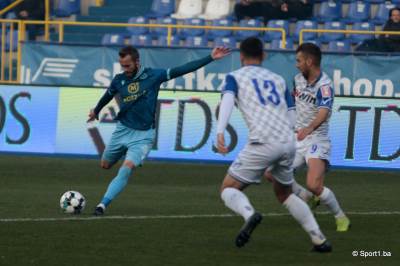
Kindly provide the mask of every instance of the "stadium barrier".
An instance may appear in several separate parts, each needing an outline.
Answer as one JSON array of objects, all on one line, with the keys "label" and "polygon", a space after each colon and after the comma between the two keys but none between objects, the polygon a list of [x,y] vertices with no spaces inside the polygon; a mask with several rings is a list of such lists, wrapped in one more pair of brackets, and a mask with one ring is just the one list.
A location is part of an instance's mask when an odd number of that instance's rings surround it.
[{"label": "stadium barrier", "polygon": [[[69,86],[107,87],[115,75],[122,70],[118,61],[118,47],[110,47],[75,45],[70,46],[47,43],[28,42],[23,44],[22,49],[23,56],[21,78],[25,84],[50,85],[55,84]],[[358,55],[329,53],[323,55],[322,66],[323,70],[332,78],[335,94],[339,96],[386,97],[400,98],[400,69],[398,65],[400,55],[384,56]],[[230,56],[207,65],[196,71],[161,84],[163,89],[206,91],[218,91],[221,84],[227,73],[240,67],[239,52],[235,49]],[[168,68],[184,64],[196,58],[200,58],[209,54],[211,49],[193,49],[177,48],[173,49],[158,47],[144,47],[139,49],[141,60],[144,65],[156,68]],[[283,76],[289,86],[291,86],[293,78],[298,72],[295,66],[295,52],[269,51],[263,66],[272,70]]]},{"label": "stadium barrier", "polygon": [[[16,0],[14,1],[4,8],[5,9],[0,10],[0,17],[4,14],[5,14],[9,11],[10,11],[24,1],[25,0]],[[45,0],[47,1],[49,0]]]},{"label": "stadium barrier", "polygon": [[[162,28],[167,28],[168,33],[167,34],[168,46],[171,42],[172,30],[175,29],[184,29],[182,28],[191,29],[217,30],[250,31],[276,31],[281,32],[282,36],[283,48],[285,48],[286,40],[286,33],[284,28],[274,28],[262,27],[258,28],[250,27],[223,26],[215,26],[207,25],[201,26],[195,25],[173,24],[134,24],[128,23],[94,22],[89,22],[67,21],[38,21],[26,20],[22,22],[22,27],[25,28],[25,25],[33,24],[40,25],[47,25],[54,26],[58,29],[59,33],[59,38],[58,42],[62,43],[64,39],[64,30],[65,26],[98,27],[127,27]],[[49,41],[49,39],[45,37],[45,41]]]},{"label": "stadium barrier", "polygon": [[387,35],[385,34],[394,35],[400,35],[400,31],[375,31],[355,30],[344,30],[326,29],[301,29],[299,33],[299,44],[302,44],[304,39],[304,34],[307,33],[330,33],[334,34],[335,33],[354,34],[373,35]]},{"label": "stadium barrier", "polygon": [[[6,23],[17,24],[13,28],[18,30],[18,43],[16,51],[16,59],[15,65],[13,59],[15,56],[13,51],[8,52],[8,70],[9,74],[6,79],[6,75],[0,76],[0,82],[7,83],[22,83],[23,81],[21,73],[21,41],[25,40],[26,25],[34,24],[39,25],[41,24],[46,26],[47,28],[54,27],[58,30],[59,36],[58,42],[63,44],[64,36],[64,30],[65,26],[101,27],[143,27],[156,28],[160,27],[168,29],[168,43],[170,43],[171,34],[173,29],[191,28],[195,29],[199,28],[204,29],[217,29],[224,30],[228,29],[236,31],[239,30],[264,31],[277,31],[282,33],[282,41],[284,48],[286,43],[286,31],[282,28],[269,28],[235,27],[213,26],[174,25],[156,24],[140,24],[118,23],[94,22],[57,21],[30,21],[8,20],[4,20],[0,19],[3,28],[5,28]],[[307,32],[318,32],[339,33],[337,32],[368,34],[374,33],[379,34],[400,34],[399,32],[371,31],[338,30],[328,30],[322,29],[318,30],[314,29],[303,29],[300,33],[300,44],[303,40],[303,34]],[[2,63],[0,72],[4,73],[6,65]],[[1,42],[1,51],[5,51],[5,42]],[[49,41],[49,35],[46,29],[45,41]],[[12,71],[14,67],[16,70],[16,75],[14,76]],[[2,53],[2,62],[5,62],[5,57]],[[2,30],[2,39],[6,33]],[[11,38],[11,41],[15,42],[15,39]]]},{"label": "stadium barrier", "polygon": [[[59,36],[58,42],[63,44],[64,36],[64,30],[65,26],[96,27],[137,27],[160,28],[167,28],[168,31],[167,40],[169,46],[171,42],[172,29],[181,29],[185,28],[192,29],[203,29],[208,30],[212,29],[219,30],[231,30],[236,31],[240,30],[249,31],[274,31],[281,32],[282,36],[282,46],[286,47],[286,33],[284,28],[272,28],[264,27],[260,28],[244,27],[211,26],[180,25],[164,24],[140,24],[118,23],[96,22],[86,22],[64,21],[49,21],[51,20],[44,21],[22,20],[14,20],[0,19],[2,27],[8,23],[18,23],[18,32],[17,63],[16,67],[18,73],[14,79],[12,76],[7,79],[3,76],[1,77],[0,82],[7,83],[18,83],[20,80],[21,53],[20,55],[21,46],[21,42],[25,40],[26,30],[26,25],[45,25],[45,32],[44,41],[49,41],[49,30],[51,26],[58,30]],[[1,42],[2,50],[7,42]],[[13,51],[10,49],[10,57],[13,58]],[[8,67],[12,72],[12,64]],[[4,30],[1,34],[5,34]],[[2,69],[5,66],[1,65]]]},{"label": "stadium barrier", "polygon": [[[1,35],[0,52],[1,56],[0,69],[0,83],[19,83],[20,79],[21,52],[20,42],[25,40],[25,27],[22,20],[4,19],[0,19],[1,31]],[[15,0],[6,7],[0,11],[0,17],[10,11],[25,0]],[[50,0],[44,0],[45,6],[45,22],[50,21]],[[48,39],[49,37],[49,24],[46,23],[44,28],[45,34],[45,38]],[[14,66],[14,53],[15,49],[17,56],[16,65]],[[16,77],[13,76],[14,71],[14,67],[16,68]],[[6,78],[5,71],[8,67],[8,75]],[[8,60],[5,58],[8,57]]]},{"label": "stadium barrier", "polygon": [[[115,117],[119,107],[114,100],[103,109],[99,116],[99,122],[88,124],[86,122],[88,112],[103,94],[105,90],[97,89],[62,87],[43,87],[8,85],[0,85],[0,153],[8,153],[69,156],[98,157],[104,149],[104,143],[108,142],[115,127]],[[157,135],[148,159],[205,162],[217,162],[226,163],[232,161],[247,141],[247,128],[238,109],[233,111],[226,133],[226,140],[229,152],[226,156],[215,153],[215,141],[218,105],[220,101],[220,92],[168,91],[164,90],[159,93],[156,122]],[[347,97],[337,97],[334,103],[330,126],[330,134],[332,142],[331,165],[340,168],[363,168],[400,170],[400,135],[396,132],[400,132],[400,99],[382,99]]]},{"label": "stadium barrier", "polygon": [[[0,70],[0,83],[19,83],[20,79],[18,70],[21,64],[21,46],[18,40],[23,40],[22,32],[20,31],[22,22],[19,20],[4,20],[0,19],[1,30],[0,55],[1,53]],[[15,77],[12,70],[15,68],[17,69],[17,74]],[[13,62],[15,57],[17,58],[17,62]],[[17,47],[16,52],[15,47]]]}]

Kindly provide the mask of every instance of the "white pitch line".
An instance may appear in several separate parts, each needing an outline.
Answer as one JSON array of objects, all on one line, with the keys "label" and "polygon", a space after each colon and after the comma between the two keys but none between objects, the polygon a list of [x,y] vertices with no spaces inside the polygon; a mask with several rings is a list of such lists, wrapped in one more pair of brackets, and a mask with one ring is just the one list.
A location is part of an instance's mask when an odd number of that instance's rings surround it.
[{"label": "white pitch line", "polygon": [[[4,223],[11,222],[43,222],[66,221],[72,221],[81,220],[85,221],[96,220],[136,220],[159,219],[183,219],[206,218],[223,218],[238,217],[237,215],[231,214],[194,214],[192,215],[152,215],[144,216],[146,215],[132,216],[107,216],[97,217],[93,216],[85,217],[74,216],[54,218],[0,218],[0,222]],[[351,216],[353,215],[370,216],[393,215],[400,215],[400,211],[392,211],[370,212],[350,212],[352,211],[346,213]],[[263,214],[263,216],[289,216],[289,213],[266,213],[268,214]],[[316,215],[330,215],[330,212],[317,212]]]}]

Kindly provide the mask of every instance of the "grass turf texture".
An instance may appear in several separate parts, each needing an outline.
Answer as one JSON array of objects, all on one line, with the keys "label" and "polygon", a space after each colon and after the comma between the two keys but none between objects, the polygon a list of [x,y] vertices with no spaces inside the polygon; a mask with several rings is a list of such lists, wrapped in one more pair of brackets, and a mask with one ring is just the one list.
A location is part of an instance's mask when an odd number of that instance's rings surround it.
[{"label": "grass turf texture", "polygon": [[[58,201],[63,192],[74,189],[83,193],[87,200],[86,210],[78,218],[90,218],[94,208],[118,168],[107,171],[99,168],[96,160],[7,156],[0,154],[0,265],[198,265],[394,265],[398,265],[400,253],[399,199],[400,178],[397,173],[342,171],[331,171],[325,183],[333,190],[352,221],[353,227],[348,233],[336,233],[333,217],[329,214],[317,213],[317,219],[322,229],[333,244],[334,251],[330,254],[317,254],[309,252],[311,245],[307,235],[289,215],[272,216],[267,214],[287,214],[286,210],[275,200],[270,183],[249,187],[246,192],[256,209],[267,215],[260,226],[256,229],[249,244],[240,250],[234,246],[234,239],[243,222],[241,217],[206,217],[210,214],[232,214],[219,199],[219,187],[228,165],[177,164],[148,162],[133,175],[127,188],[112,204],[106,213],[106,217],[93,220],[17,221],[4,222],[8,218],[67,218],[76,217],[61,213]],[[392,257],[352,257],[353,250],[362,251],[389,251]],[[192,218],[156,217],[161,215],[206,215]],[[130,219],[105,219],[111,216],[125,216]],[[304,182],[304,173],[300,173],[298,180]],[[327,210],[319,207],[317,212],[323,212]],[[146,216],[140,220],[136,216]]]}]

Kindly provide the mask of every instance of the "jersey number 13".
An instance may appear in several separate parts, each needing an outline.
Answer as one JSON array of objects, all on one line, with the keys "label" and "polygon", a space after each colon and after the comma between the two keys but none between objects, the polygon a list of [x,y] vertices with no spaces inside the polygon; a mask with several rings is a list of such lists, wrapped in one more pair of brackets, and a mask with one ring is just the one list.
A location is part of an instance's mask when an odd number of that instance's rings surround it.
[{"label": "jersey number 13", "polygon": [[259,83],[257,79],[252,79],[253,84],[257,94],[259,100],[262,105],[267,105],[269,101],[271,104],[275,105],[279,105],[280,103],[280,98],[278,93],[274,82],[270,80],[265,80],[260,83],[262,83],[261,90],[259,84]]}]

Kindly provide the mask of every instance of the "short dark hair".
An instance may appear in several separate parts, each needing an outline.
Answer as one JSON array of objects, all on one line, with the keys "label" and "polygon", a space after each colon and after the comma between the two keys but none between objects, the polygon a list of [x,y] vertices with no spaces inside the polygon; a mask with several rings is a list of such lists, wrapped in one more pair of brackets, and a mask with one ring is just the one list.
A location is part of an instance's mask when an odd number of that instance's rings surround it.
[{"label": "short dark hair", "polygon": [[394,11],[396,10],[400,12],[400,8],[399,7],[395,7],[389,10],[389,19],[392,15],[393,11]]},{"label": "short dark hair", "polygon": [[312,43],[303,43],[296,49],[296,53],[302,52],[304,54],[313,58],[314,59],[314,63],[316,66],[320,66],[321,62],[322,55],[321,50],[318,46]]},{"label": "short dark hair", "polygon": [[137,49],[130,45],[128,46],[126,46],[120,49],[119,54],[120,57],[122,58],[128,55],[130,55],[133,61],[134,60],[139,59],[139,53]]},{"label": "short dark hair", "polygon": [[264,52],[263,42],[258,38],[254,37],[250,37],[243,40],[240,44],[240,51],[244,56],[252,58],[262,59],[263,57],[263,50]]}]

